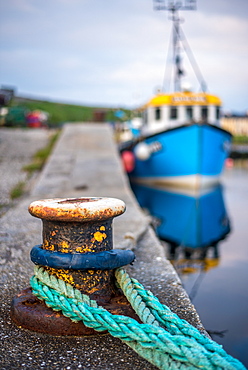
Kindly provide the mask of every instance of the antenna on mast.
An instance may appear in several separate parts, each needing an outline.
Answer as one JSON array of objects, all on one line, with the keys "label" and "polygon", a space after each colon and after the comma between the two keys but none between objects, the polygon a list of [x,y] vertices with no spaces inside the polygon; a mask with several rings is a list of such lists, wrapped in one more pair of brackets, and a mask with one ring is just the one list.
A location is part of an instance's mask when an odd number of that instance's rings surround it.
[{"label": "antenna on mast", "polygon": [[[180,45],[180,40],[182,43],[182,33],[180,29],[180,19],[178,14],[178,10],[196,10],[196,0],[153,0],[154,10],[167,10],[171,12],[173,24],[173,59],[175,68],[174,77],[174,91],[181,91],[181,77],[185,74],[181,66]],[[199,81],[202,91],[206,92],[206,84],[194,59],[192,52],[188,53],[184,44],[184,48],[188,56],[191,61],[192,66]],[[186,40],[184,36],[184,41],[186,44]],[[187,46],[189,48],[188,43]]]},{"label": "antenna on mast", "polygon": [[154,10],[179,10],[177,9],[186,10],[195,10],[196,8],[196,0],[178,0],[180,1],[172,0],[153,0],[154,8]]}]

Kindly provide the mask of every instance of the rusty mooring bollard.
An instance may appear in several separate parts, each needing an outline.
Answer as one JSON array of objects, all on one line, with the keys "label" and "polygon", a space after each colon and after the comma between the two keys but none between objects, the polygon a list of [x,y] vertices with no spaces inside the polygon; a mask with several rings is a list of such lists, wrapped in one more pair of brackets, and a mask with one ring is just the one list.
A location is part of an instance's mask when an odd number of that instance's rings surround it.
[{"label": "rusty mooring bollard", "polygon": [[[138,319],[125,297],[116,287],[114,281],[114,269],[131,263],[136,258],[132,251],[113,250],[112,233],[112,222],[114,217],[122,214],[125,210],[125,204],[121,200],[110,198],[87,197],[74,199],[51,199],[36,201],[29,206],[29,211],[33,216],[43,219],[43,244],[34,247],[31,252],[31,260],[36,264],[43,266],[51,274],[75,287],[112,313],[130,316]],[[55,335],[91,335],[97,333],[92,329],[87,327],[81,322],[76,323],[65,317],[60,312],[56,312],[49,308],[41,301],[33,295],[30,286],[21,292],[12,300],[11,313],[12,320],[19,326],[35,331]]]}]

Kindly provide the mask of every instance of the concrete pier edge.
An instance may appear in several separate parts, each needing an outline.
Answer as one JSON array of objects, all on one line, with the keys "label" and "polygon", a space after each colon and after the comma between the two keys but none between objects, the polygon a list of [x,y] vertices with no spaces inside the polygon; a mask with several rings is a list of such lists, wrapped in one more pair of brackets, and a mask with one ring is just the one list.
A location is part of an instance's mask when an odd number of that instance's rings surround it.
[{"label": "concrete pier edge", "polygon": [[1,218],[0,235],[1,241],[0,272],[1,306],[0,337],[1,341],[0,358],[1,369],[11,369],[15,367],[26,369],[124,369],[155,369],[155,367],[139,356],[119,340],[108,335],[88,337],[55,337],[48,335],[40,334],[17,327],[10,319],[9,311],[12,298],[21,290],[29,286],[29,280],[33,273],[33,265],[29,257],[31,247],[41,242],[41,221],[33,217],[27,211],[29,204],[34,200],[49,198],[57,198],[99,196],[119,198],[126,203],[127,210],[123,215],[116,218],[113,225],[114,235],[114,248],[135,249],[136,259],[134,265],[126,268],[130,275],[137,279],[173,311],[196,327],[202,332],[207,335],[195,309],[181,284],[180,280],[170,262],[166,259],[163,247],[150,226],[147,218],[140,208],[131,190],[114,141],[111,127],[106,124],[75,124],[69,123],[64,126],[60,137],[46,165],[40,174],[28,196],[24,197],[17,206],[11,209]]}]

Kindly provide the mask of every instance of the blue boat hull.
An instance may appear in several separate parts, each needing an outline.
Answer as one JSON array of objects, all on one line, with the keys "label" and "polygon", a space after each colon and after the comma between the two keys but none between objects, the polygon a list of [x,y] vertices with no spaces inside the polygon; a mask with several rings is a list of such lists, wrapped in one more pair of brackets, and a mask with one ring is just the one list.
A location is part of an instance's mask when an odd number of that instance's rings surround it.
[{"label": "blue boat hull", "polygon": [[210,185],[216,183],[223,169],[224,163],[228,155],[232,136],[229,132],[214,126],[206,124],[195,124],[188,126],[182,126],[155,134],[147,137],[143,140],[151,152],[150,157],[145,160],[140,160],[135,154],[136,149],[140,144],[138,143],[133,149],[135,157],[135,165],[133,170],[130,174],[131,180],[146,183],[160,183],[183,186],[191,186],[195,187],[199,186]]},{"label": "blue boat hull", "polygon": [[200,195],[192,195],[189,193],[178,192],[161,188],[153,188],[137,184],[132,184],[133,191],[141,207],[147,209],[154,218],[156,227],[156,231],[159,237],[164,240],[177,246],[195,249],[213,246],[226,237],[230,230],[229,218],[226,210],[222,192],[222,187],[219,185],[209,189]]}]

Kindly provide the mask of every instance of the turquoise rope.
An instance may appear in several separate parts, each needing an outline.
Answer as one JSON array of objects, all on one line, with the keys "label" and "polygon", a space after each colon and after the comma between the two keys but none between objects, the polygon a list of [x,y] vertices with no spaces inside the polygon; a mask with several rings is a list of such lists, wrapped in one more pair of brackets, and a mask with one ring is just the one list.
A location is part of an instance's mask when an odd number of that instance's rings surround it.
[{"label": "turquoise rope", "polygon": [[87,326],[99,331],[108,330],[110,334],[122,340],[143,357],[161,369],[173,370],[178,369],[201,369],[210,370],[214,369],[233,370],[244,370],[245,368],[240,362],[229,355],[217,343],[202,335],[199,331],[170,311],[168,307],[161,304],[157,298],[150,292],[145,290],[137,280],[131,279],[123,269],[116,270],[116,280],[134,309],[145,324],[140,324],[128,317],[112,314],[100,307],[86,295],[82,295],[80,291],[51,275],[41,267],[35,266],[35,275],[31,280],[32,291],[37,297],[44,300],[47,305],[55,310],[61,310],[65,316],[69,317],[74,321],[82,321]]},{"label": "turquoise rope", "polygon": [[[39,298],[44,300],[48,307],[50,307],[57,311],[61,310],[65,316],[69,317],[76,322],[82,320],[86,326],[91,327],[99,331],[106,330],[106,328],[97,325],[97,323],[93,315],[91,315],[91,308],[97,308],[98,306],[96,302],[89,299],[89,297],[81,294],[81,292],[76,289],[74,290],[72,286],[65,283],[61,280],[49,275],[44,269],[35,267],[35,273],[43,283],[39,282],[37,278],[33,277],[31,280],[31,285],[33,288],[33,293]],[[147,360],[162,370],[174,370],[179,369],[184,370],[188,370],[188,365],[177,363],[171,358],[170,354],[164,354],[159,351],[154,350],[154,348],[147,348],[143,349],[139,342],[130,340],[126,341],[122,339],[122,341],[128,345],[140,355]],[[71,312],[68,312],[68,306],[66,308],[63,295],[70,297],[72,305]],[[47,287],[54,286],[56,290],[50,289]],[[192,366],[191,369],[199,369],[199,367]],[[87,309],[83,313],[83,305]],[[79,308],[73,305],[79,304]],[[68,298],[66,303],[68,304]]]},{"label": "turquoise rope", "polygon": [[[176,314],[172,312],[168,306],[161,304],[157,297],[152,294],[149,290],[145,290],[143,286],[134,278],[130,278],[124,269],[118,269],[116,272],[116,278],[119,285],[135,311],[143,322],[149,323],[163,326],[169,332],[173,335],[181,335],[193,338],[201,344],[207,347],[208,350],[219,353],[221,355],[225,356],[225,352],[221,346],[198,331],[195,327],[191,325],[185,320],[179,318]],[[142,307],[145,307],[144,314],[140,306],[140,302],[142,302]],[[148,319],[147,317],[148,311],[150,315]],[[230,356],[230,362],[234,359]],[[153,320],[151,317],[152,314]]]}]

